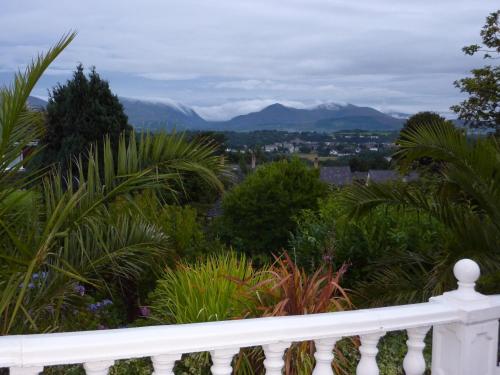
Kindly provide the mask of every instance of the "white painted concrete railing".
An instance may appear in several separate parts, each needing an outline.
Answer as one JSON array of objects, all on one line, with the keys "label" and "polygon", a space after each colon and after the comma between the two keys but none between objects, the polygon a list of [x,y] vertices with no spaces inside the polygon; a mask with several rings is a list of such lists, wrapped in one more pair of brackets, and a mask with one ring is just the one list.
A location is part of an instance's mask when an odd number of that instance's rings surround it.
[{"label": "white painted concrete railing", "polygon": [[241,347],[262,346],[266,357],[265,361],[266,375],[281,375],[284,364],[283,355],[292,342],[314,340],[316,346],[314,375],[332,375],[333,351],[336,341],[344,337],[360,335],[361,341],[361,359],[357,368],[357,375],[375,375],[379,373],[376,361],[378,341],[386,332],[405,329],[408,335],[408,350],[403,364],[406,375],[422,375],[425,369],[423,353],[425,335],[433,326],[432,363],[432,374],[437,375],[500,375],[497,361],[498,339],[498,320],[500,316],[500,296],[484,296],[475,291],[474,286],[479,274],[479,267],[472,260],[462,260],[455,265],[454,272],[458,280],[458,289],[433,298],[427,303],[372,309],[300,316],[265,318],[193,324],[65,333],[10,336],[0,337],[0,367],[9,367],[12,375],[32,375],[40,373],[44,366],[82,363],[88,375],[105,375],[117,359],[151,357],[155,375],[173,374],[173,366],[183,353],[210,351],[213,363],[212,373],[216,375],[228,375],[232,373],[231,361]]}]

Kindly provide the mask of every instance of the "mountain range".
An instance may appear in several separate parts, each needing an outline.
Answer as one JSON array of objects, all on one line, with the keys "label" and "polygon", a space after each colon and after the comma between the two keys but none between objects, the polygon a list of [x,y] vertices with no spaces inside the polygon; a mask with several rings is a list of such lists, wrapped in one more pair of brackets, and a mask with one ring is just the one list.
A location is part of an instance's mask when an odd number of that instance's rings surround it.
[{"label": "mountain range", "polygon": [[[157,130],[176,127],[180,129],[241,131],[264,130],[311,131],[326,132],[357,129],[364,130],[399,130],[408,116],[402,113],[392,114],[387,114],[370,107],[357,106],[352,104],[344,104],[331,103],[319,105],[311,108],[295,108],[276,103],[266,107],[259,111],[237,116],[227,121],[208,121],[199,116],[193,109],[178,103],[167,103],[153,102],[120,97],[120,101],[123,105],[130,124],[139,129],[146,129]],[[35,97],[30,97],[28,104],[33,107],[43,107],[47,102]]]}]

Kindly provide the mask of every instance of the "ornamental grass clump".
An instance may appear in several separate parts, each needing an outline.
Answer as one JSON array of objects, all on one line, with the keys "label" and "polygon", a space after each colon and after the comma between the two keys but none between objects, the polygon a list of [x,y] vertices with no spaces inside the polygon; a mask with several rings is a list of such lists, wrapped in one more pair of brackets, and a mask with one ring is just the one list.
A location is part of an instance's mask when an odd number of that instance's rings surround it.
[{"label": "ornamental grass clump", "polygon": [[[255,306],[251,306],[256,301],[248,290],[260,282],[264,275],[255,271],[250,261],[243,256],[239,256],[234,253],[230,252],[223,254],[217,254],[199,260],[192,264],[181,262],[173,269],[167,268],[157,283],[157,287],[151,295],[151,318],[162,323],[177,324],[227,320],[246,317],[249,311],[255,311]],[[208,353],[195,353],[184,356],[182,361],[177,366],[176,371],[180,373],[204,373],[209,371],[210,363],[210,357]],[[247,363],[247,360],[239,360],[247,357],[243,351],[238,357],[237,362]],[[249,373],[254,373],[251,368]],[[247,370],[250,366],[244,366]]]},{"label": "ornamental grass clump", "polygon": [[253,302],[248,293],[244,293],[243,289],[253,286],[260,281],[260,277],[252,267],[251,262],[244,257],[231,253],[215,255],[197,261],[193,264],[180,262],[175,269],[167,269],[157,283],[157,287],[151,296],[152,302],[151,310],[154,318],[164,323],[178,324],[226,320],[245,317],[248,311],[254,310],[254,307],[249,305]]}]

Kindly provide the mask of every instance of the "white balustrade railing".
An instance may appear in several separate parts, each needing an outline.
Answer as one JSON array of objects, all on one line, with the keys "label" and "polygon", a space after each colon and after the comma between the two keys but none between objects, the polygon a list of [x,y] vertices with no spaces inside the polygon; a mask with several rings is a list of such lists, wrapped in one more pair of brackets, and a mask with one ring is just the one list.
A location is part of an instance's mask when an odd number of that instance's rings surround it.
[{"label": "white balustrade railing", "polygon": [[454,272],[458,280],[458,289],[433,298],[426,303],[342,312],[297,316],[263,318],[204,323],[78,332],[8,336],[0,337],[0,368],[8,367],[12,375],[38,375],[46,365],[82,364],[88,375],[105,375],[116,360],[146,357],[151,357],[155,375],[173,374],[174,363],[185,353],[210,351],[213,364],[212,373],[216,375],[228,375],[232,373],[232,358],[244,347],[262,346],[265,356],[264,366],[268,375],[278,375],[282,373],[284,365],[283,355],[292,342],[314,340],[316,349],[314,375],[332,375],[333,350],[337,341],[344,337],[360,336],[361,344],[360,348],[361,358],[357,368],[357,375],[375,375],[379,373],[376,358],[379,339],[388,331],[406,330],[408,335],[408,350],[403,365],[406,375],[422,375],[426,369],[423,354],[425,334],[433,327],[432,360],[432,373],[436,375],[500,375],[497,361],[498,339],[498,321],[500,317],[500,296],[485,296],[475,291],[474,286],[479,276],[479,267],[472,260],[462,260],[455,265]]}]

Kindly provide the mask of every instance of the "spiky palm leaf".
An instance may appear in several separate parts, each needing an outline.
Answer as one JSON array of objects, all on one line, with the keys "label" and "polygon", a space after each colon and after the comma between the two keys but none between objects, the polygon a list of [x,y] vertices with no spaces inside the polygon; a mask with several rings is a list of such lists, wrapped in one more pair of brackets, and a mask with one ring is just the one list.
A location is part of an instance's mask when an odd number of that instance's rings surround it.
[{"label": "spiky palm leaf", "polygon": [[11,185],[14,178],[26,161],[20,161],[19,157],[23,150],[29,143],[38,140],[43,133],[43,113],[35,111],[30,111],[26,105],[29,95],[42,75],[49,66],[72,41],[75,37],[76,33],[68,33],[52,48],[45,54],[40,54],[26,67],[25,71],[16,73],[12,86],[0,88],[0,186],[2,190]]},{"label": "spiky palm leaf", "polygon": [[[24,75],[19,74],[13,87],[2,91],[2,107],[0,115],[2,130],[0,188],[0,334],[55,329],[70,309],[76,297],[75,282],[83,282],[96,288],[105,288],[110,279],[135,279],[169,255],[169,241],[161,229],[148,222],[134,203],[133,194],[146,191],[169,191],[174,193],[185,173],[196,174],[212,185],[222,188],[219,176],[225,172],[222,158],[214,156],[215,146],[203,140],[188,143],[182,135],[142,135],[138,142],[133,134],[127,142],[125,136],[120,138],[117,150],[113,150],[109,139],[105,140],[102,150],[90,149],[87,155],[75,159],[66,174],[55,168],[45,172],[41,184],[24,191],[18,189],[33,183],[33,176],[25,176],[22,182],[15,185],[10,182],[23,164],[12,164],[22,147],[41,135],[39,126],[40,114],[26,111],[25,102],[36,81],[47,66],[73,40],[74,34],[69,34],[46,55],[41,56],[29,67]],[[117,205],[120,200],[126,204]]]},{"label": "spiky palm leaf", "polygon": [[[500,255],[498,247],[500,240],[500,147],[494,138],[469,139],[463,131],[455,128],[450,123],[437,123],[418,127],[412,130],[403,131],[400,141],[400,148],[396,154],[398,160],[410,163],[423,157],[429,157],[440,164],[437,178],[427,186],[407,184],[381,185],[375,183],[368,186],[356,185],[345,190],[344,198],[352,217],[358,217],[381,205],[391,206],[406,210],[413,210],[430,215],[443,224],[446,229],[439,251],[425,256],[425,260],[407,254],[406,259],[400,255],[398,264],[381,264],[379,270],[374,273],[372,281],[363,285],[365,290],[390,283],[395,294],[386,294],[385,302],[400,301],[405,293],[407,302],[437,294],[445,289],[453,287],[452,268],[454,263],[461,258],[468,257],[480,262],[484,274],[494,273],[500,270]],[[424,277],[414,284],[415,291],[424,286],[425,292],[418,298],[410,289],[408,280],[414,279],[420,271]]]}]

